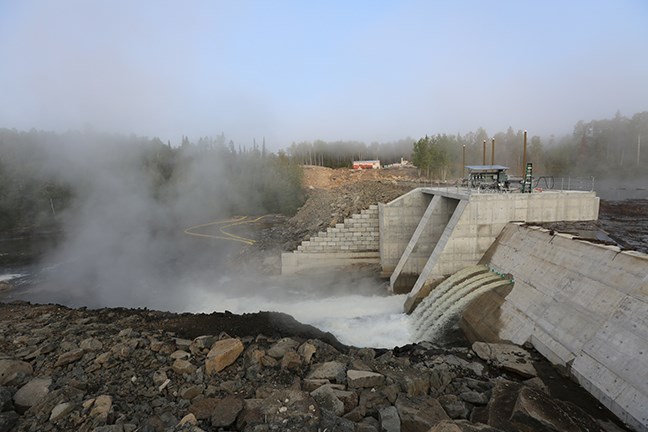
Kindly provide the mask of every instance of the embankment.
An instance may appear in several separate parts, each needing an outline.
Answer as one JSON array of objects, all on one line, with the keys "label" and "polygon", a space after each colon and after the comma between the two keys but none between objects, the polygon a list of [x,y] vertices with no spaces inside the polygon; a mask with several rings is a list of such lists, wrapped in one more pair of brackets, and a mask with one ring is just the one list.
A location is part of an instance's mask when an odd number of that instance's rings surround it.
[{"label": "embankment", "polygon": [[512,274],[515,281],[514,288],[509,292],[492,291],[473,302],[464,313],[461,325],[470,337],[491,341],[498,339],[521,344],[529,342],[548,359],[560,366],[592,394],[630,426],[639,431],[648,431],[648,255],[632,252],[622,252],[617,248],[576,240],[570,236],[513,223],[507,225],[481,261],[499,272]]}]

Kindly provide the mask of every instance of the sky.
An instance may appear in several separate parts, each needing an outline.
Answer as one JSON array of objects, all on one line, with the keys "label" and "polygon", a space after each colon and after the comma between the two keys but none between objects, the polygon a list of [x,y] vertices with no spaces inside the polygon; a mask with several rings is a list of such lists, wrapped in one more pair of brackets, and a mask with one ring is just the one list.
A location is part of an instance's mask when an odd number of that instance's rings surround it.
[{"label": "sky", "polygon": [[351,140],[383,142],[438,133],[465,133],[483,126],[491,134],[511,127],[542,136],[571,133],[575,122],[613,117],[617,111],[629,117],[648,108],[648,0],[624,0],[362,1],[339,0],[213,1],[71,1],[0,0],[0,127],[28,130],[32,128],[60,131],[85,128],[160,137],[178,145],[183,135],[193,138],[221,134],[243,145],[265,138],[269,149],[287,148],[292,142],[323,140]]}]

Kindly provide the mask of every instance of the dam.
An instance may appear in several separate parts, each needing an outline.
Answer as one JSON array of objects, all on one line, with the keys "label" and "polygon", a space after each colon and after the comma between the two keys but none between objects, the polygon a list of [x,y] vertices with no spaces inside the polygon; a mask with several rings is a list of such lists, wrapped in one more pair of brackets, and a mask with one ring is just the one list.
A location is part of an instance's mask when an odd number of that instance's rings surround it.
[{"label": "dam", "polygon": [[388,203],[372,206],[302,243],[295,252],[282,254],[282,273],[304,273],[361,263],[379,265],[383,276],[389,279],[389,291],[408,295],[403,309],[423,324],[415,331],[420,340],[433,340],[433,333],[444,326],[451,312],[460,316],[460,326],[470,341],[529,343],[563,372],[575,380],[634,430],[648,432],[648,255],[539,228],[536,224],[563,221],[594,221],[598,219],[599,199],[593,191],[547,191],[528,193],[489,191],[457,187],[416,189]]}]

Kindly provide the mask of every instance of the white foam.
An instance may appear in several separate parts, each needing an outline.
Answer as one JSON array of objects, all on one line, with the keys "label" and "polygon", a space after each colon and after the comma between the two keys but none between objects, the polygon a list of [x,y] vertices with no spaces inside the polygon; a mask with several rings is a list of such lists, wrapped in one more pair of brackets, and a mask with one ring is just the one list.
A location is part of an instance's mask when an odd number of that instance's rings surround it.
[{"label": "white foam", "polygon": [[216,292],[203,291],[201,295],[195,296],[196,301],[188,306],[189,311],[197,313],[208,313],[227,310],[237,314],[264,311],[283,312],[289,314],[302,323],[310,324],[324,331],[330,332],[345,344],[361,347],[392,348],[410,343],[410,334],[409,317],[403,313],[403,305],[406,295],[380,296],[372,296],[352,295],[321,298],[300,298],[296,295],[292,298],[267,298],[257,295],[243,297],[229,296]]}]

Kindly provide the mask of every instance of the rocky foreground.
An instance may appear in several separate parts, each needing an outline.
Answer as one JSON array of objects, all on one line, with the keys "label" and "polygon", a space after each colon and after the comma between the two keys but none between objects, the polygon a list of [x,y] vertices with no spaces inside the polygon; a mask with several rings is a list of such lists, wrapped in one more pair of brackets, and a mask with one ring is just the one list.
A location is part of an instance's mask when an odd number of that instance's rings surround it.
[{"label": "rocky foreground", "polygon": [[58,430],[107,432],[150,431],[406,431],[420,432],[433,431],[614,431],[623,430],[608,420],[605,410],[595,407],[594,417],[587,413],[587,398],[568,401],[558,399],[562,381],[535,353],[510,345],[476,343],[470,348],[443,349],[424,343],[390,350],[344,347],[328,335],[282,318],[263,321],[257,313],[242,317],[224,314],[196,316],[137,310],[74,310],[57,305],[0,304],[0,431],[43,431]]}]

